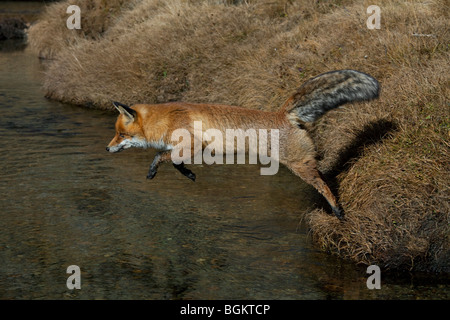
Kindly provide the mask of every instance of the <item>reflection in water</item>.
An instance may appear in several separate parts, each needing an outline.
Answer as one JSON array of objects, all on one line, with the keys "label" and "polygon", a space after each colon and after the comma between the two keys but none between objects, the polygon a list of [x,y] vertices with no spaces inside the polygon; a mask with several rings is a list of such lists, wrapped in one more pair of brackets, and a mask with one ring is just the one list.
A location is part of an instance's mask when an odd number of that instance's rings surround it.
[{"label": "reflection in water", "polygon": [[[197,182],[191,182],[169,165],[162,165],[155,180],[146,181],[146,172],[155,152],[148,150],[129,150],[112,156],[104,148],[114,134],[115,114],[69,106],[45,100],[40,88],[42,70],[37,58],[25,51],[0,51],[0,110],[0,131],[2,142],[0,197],[0,299],[62,299],[66,298],[127,299],[347,299],[442,297],[449,292],[438,285],[422,286],[420,292],[409,284],[383,283],[383,290],[371,291],[367,289],[365,269],[348,264],[319,251],[311,245],[307,227],[301,223],[303,213],[322,201],[315,191],[282,167],[276,176],[259,176],[259,167],[248,165],[196,166]],[[81,269],[82,289],[71,291],[66,288],[66,267],[77,264]]]}]

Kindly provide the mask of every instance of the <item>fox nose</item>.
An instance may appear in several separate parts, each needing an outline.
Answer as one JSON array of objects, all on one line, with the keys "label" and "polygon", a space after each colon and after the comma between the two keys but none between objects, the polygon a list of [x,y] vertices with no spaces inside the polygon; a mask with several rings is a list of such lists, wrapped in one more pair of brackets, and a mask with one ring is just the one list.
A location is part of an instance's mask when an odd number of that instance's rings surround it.
[{"label": "fox nose", "polygon": [[109,152],[110,150],[110,148],[108,147],[106,147],[106,151]]}]

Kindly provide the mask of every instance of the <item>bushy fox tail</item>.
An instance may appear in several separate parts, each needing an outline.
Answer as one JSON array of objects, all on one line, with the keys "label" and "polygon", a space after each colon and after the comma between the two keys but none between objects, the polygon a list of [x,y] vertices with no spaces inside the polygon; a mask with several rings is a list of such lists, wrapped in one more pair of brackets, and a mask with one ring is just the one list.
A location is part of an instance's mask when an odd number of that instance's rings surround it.
[{"label": "bushy fox tail", "polygon": [[338,70],[324,73],[309,80],[302,85],[284,104],[283,109],[288,115],[291,122],[298,123],[299,121],[308,122],[314,122],[320,117],[328,111],[350,102],[371,100],[378,97],[380,88],[377,80],[369,75],[355,70]]}]

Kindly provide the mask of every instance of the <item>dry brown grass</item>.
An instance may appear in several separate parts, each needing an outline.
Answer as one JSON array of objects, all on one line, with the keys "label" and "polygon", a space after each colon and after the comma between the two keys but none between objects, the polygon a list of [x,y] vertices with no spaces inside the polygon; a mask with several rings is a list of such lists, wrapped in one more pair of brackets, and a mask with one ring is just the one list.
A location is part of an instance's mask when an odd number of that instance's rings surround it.
[{"label": "dry brown grass", "polygon": [[[178,1],[135,0],[131,2],[121,1],[93,2],[96,9],[85,11],[83,30],[78,32],[64,30],[67,2],[52,5],[30,32],[31,47],[40,55],[55,58],[48,68],[44,85],[49,98],[96,108],[111,108],[111,99],[129,103],[152,103],[178,100],[234,104],[252,108],[276,110],[300,83],[310,77],[326,71],[348,68],[364,71],[376,77],[383,87],[379,101],[356,105],[333,111],[320,120],[312,130],[321,158],[321,168],[335,187],[347,217],[343,223],[319,209],[306,215],[314,238],[323,248],[359,263],[377,263],[384,268],[448,272],[450,268],[449,211],[449,59],[448,8],[445,1],[411,1],[389,0],[376,3],[365,1]],[[377,3],[382,9],[382,29],[368,30],[365,24],[367,18],[366,7]]]},{"label": "dry brown grass", "polygon": [[[97,0],[91,1],[77,0],[71,1],[64,1],[52,4],[47,6],[45,11],[40,18],[39,23],[32,25],[29,31],[29,45],[41,58],[50,59],[54,58],[60,50],[76,44],[82,40],[99,40],[103,34],[115,20],[115,17],[120,14],[122,9],[130,8],[130,3],[126,0]],[[66,22],[69,16],[66,12],[69,5],[79,5],[81,12],[81,24],[82,28],[79,30],[69,30],[66,26]]]}]

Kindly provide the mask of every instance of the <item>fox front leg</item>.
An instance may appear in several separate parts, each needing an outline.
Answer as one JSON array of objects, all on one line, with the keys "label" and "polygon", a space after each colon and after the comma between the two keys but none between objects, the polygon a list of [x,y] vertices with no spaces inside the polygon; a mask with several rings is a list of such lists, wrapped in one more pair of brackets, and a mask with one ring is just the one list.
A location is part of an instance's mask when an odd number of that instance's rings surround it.
[{"label": "fox front leg", "polygon": [[179,163],[181,164],[177,164],[173,163],[173,166],[185,176],[191,180],[195,182],[196,176],[192,171],[185,167],[183,162]]},{"label": "fox front leg", "polygon": [[156,175],[159,164],[162,162],[168,161],[169,158],[170,160],[170,152],[164,151],[157,153],[151,165],[150,166],[147,176],[147,179],[153,179],[155,176]]},{"label": "fox front leg", "polygon": [[[147,179],[153,179],[155,176],[160,163],[162,162],[166,162],[171,161],[171,153],[168,151],[163,151],[158,153],[157,153],[150,167],[148,172]],[[183,162],[179,163],[181,164],[176,164],[172,162],[174,167],[179,171],[185,176],[191,180],[195,182],[196,176],[192,171],[185,167]]]}]

